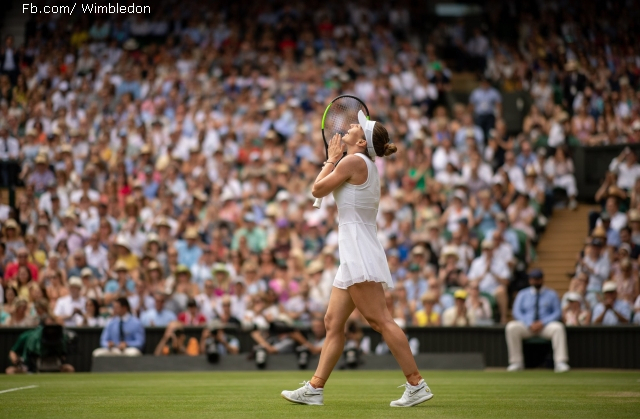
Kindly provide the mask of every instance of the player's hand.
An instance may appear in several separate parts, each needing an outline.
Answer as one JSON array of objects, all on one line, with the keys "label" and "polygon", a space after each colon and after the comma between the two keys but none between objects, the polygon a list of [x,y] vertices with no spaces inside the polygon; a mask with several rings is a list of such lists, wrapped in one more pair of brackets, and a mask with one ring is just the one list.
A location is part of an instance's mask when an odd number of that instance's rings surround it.
[{"label": "player's hand", "polygon": [[329,142],[328,151],[328,161],[336,163],[341,159],[344,151],[344,146],[341,141],[341,137],[340,134],[335,134]]},{"label": "player's hand", "polygon": [[124,351],[127,347],[126,342],[121,342],[118,344],[118,348],[122,351]]},{"label": "player's hand", "polygon": [[110,341],[108,341],[108,349],[110,349],[114,347],[115,346],[114,342]]}]

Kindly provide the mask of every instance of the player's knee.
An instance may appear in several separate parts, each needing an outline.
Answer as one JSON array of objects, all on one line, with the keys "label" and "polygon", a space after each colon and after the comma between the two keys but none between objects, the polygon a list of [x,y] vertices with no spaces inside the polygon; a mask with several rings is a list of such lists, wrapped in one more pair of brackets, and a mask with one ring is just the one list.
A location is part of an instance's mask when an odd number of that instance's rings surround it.
[{"label": "player's knee", "polygon": [[325,327],[327,335],[334,334],[344,334],[343,327],[344,329],[344,325],[338,324],[337,318],[329,313],[327,313],[324,319]]},{"label": "player's knee", "polygon": [[387,319],[386,319],[382,317],[373,317],[371,318],[366,318],[367,321],[373,330],[379,333],[382,333],[387,326],[389,326]]}]

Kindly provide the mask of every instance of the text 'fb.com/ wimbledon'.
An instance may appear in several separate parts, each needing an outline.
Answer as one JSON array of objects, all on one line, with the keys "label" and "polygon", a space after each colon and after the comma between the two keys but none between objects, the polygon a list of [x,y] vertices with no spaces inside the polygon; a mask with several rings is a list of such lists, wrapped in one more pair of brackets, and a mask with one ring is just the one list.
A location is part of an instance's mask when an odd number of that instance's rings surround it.
[{"label": "text 'fb.com/ wimbledon'", "polygon": [[77,11],[82,13],[101,14],[148,14],[152,12],[150,6],[137,5],[134,3],[130,4],[108,3],[99,5],[95,3],[75,3],[72,5],[52,5],[40,6],[30,3],[21,4],[23,13],[38,14],[61,14],[70,15]]}]

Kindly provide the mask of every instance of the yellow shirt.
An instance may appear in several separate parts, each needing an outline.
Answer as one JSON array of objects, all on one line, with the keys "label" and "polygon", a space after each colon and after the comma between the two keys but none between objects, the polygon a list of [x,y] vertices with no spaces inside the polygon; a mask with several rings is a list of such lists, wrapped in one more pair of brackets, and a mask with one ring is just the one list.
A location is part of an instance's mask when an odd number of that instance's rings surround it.
[{"label": "yellow shirt", "polygon": [[427,315],[424,310],[420,310],[415,313],[416,324],[413,325],[416,326],[422,327],[429,326],[435,326],[440,324],[440,317],[437,313],[432,311],[429,317],[430,321],[428,325],[427,320]]},{"label": "yellow shirt", "polygon": [[41,250],[37,250],[33,253],[34,254],[29,256],[29,262],[31,262],[37,264],[39,268],[45,266],[47,260],[45,252]]},{"label": "yellow shirt", "polygon": [[129,270],[132,270],[138,268],[139,264],[139,263],[138,259],[136,255],[130,252],[127,256],[123,257],[119,257],[118,260],[124,262]]}]

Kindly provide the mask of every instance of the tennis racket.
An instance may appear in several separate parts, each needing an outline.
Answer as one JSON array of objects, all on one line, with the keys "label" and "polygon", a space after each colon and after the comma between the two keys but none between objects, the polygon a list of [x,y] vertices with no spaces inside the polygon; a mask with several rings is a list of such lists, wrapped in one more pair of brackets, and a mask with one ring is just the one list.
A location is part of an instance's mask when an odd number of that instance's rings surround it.
[{"label": "tennis racket", "polygon": [[[321,125],[323,141],[324,141],[326,158],[328,159],[328,139],[330,139],[336,134],[345,135],[347,131],[351,128],[351,124],[358,124],[358,112],[362,110],[368,120],[369,118],[369,111],[363,101],[356,97],[351,95],[341,95],[332,100],[325,110],[322,120],[322,125]],[[320,208],[322,202],[322,198],[317,198],[313,205],[316,208]]]}]

